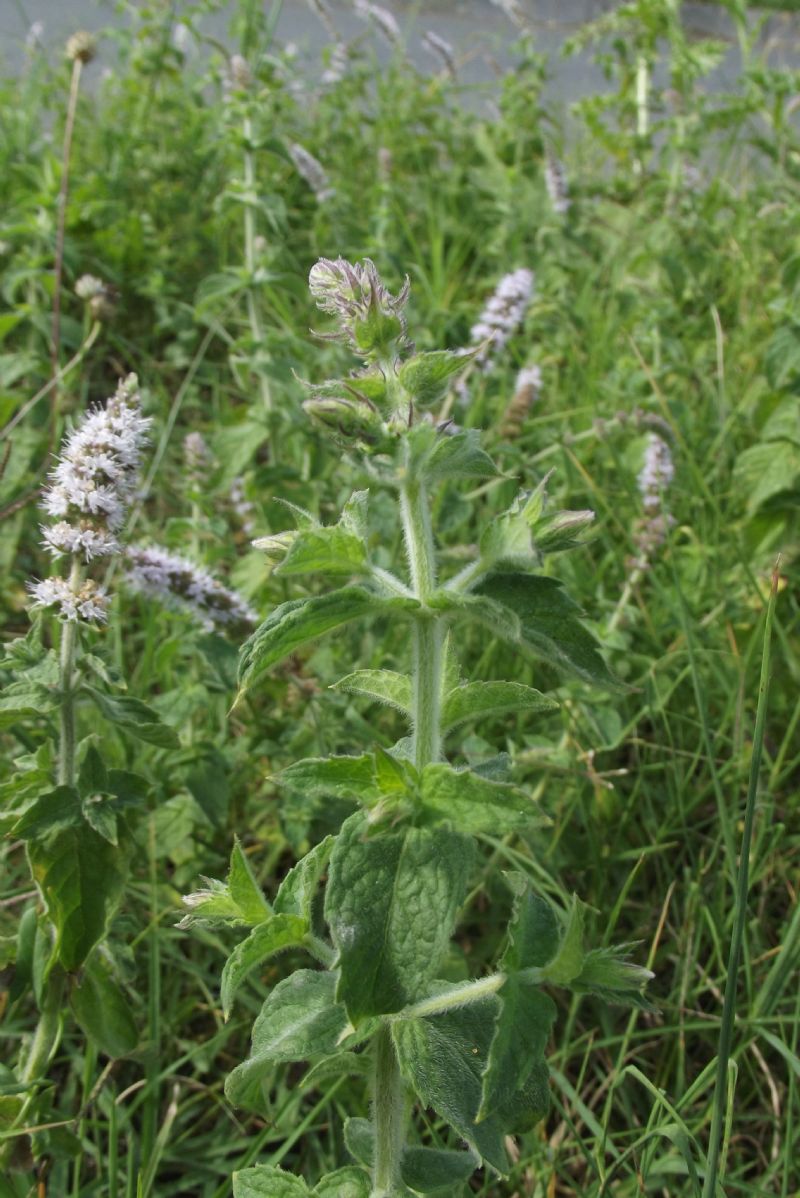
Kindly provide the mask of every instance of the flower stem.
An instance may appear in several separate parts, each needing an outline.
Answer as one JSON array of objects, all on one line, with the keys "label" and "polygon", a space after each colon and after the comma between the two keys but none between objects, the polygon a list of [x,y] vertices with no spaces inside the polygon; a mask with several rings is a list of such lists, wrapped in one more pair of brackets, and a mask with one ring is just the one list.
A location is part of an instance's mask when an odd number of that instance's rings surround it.
[{"label": "flower stem", "polygon": [[[77,621],[66,621],[62,626],[60,653],[60,686],[61,694],[60,717],[60,732],[57,781],[59,785],[73,786],[75,782],[76,719],[75,714],[75,659],[77,643]],[[73,563],[70,575],[70,586],[76,591],[80,585],[82,570],[77,558]]]},{"label": "flower stem", "polygon": [[444,622],[423,609],[436,584],[435,553],[428,500],[422,482],[415,478],[405,483],[400,496],[404,535],[414,595],[424,607],[415,618],[413,641],[412,707],[414,758],[418,770],[439,759],[441,752],[440,716],[444,634]]},{"label": "flower stem", "polygon": [[389,1026],[385,1024],[378,1030],[373,1044],[374,1060],[374,1106],[375,1142],[374,1172],[371,1198],[393,1198],[401,1192],[400,1163],[403,1148],[406,1111],[406,1102],[402,1080]]},{"label": "flower stem", "polygon": [[[256,264],[254,202],[256,185],[254,156],[252,147],[253,137],[252,119],[248,113],[243,120],[245,204],[244,202],[244,214],[245,268],[248,276],[247,299],[248,319],[257,354],[261,354],[264,347],[264,331],[255,294],[254,279]],[[259,363],[257,374],[261,400],[265,413],[269,414],[272,410],[272,399],[268,381]]]}]

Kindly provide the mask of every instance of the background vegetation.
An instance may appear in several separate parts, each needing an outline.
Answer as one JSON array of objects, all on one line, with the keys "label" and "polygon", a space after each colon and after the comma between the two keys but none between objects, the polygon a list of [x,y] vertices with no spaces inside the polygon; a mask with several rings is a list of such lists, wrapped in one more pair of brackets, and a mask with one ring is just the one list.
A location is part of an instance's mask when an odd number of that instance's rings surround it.
[{"label": "background vegetation", "polygon": [[[308,336],[320,319],[307,296],[306,273],[318,256],[373,257],[390,287],[408,273],[419,349],[462,346],[498,280],[520,266],[536,272],[535,294],[522,326],[449,411],[460,425],[482,427],[507,477],[475,489],[450,487],[435,516],[441,543],[469,541],[471,528],[555,467],[550,487],[558,506],[597,511],[594,539],[560,566],[631,692],[610,697],[520,660],[484,631],[464,645],[475,678],[515,677],[558,695],[559,712],[505,720],[463,745],[474,762],[504,739],[520,762],[517,781],[539,795],[554,827],[526,838],[487,841],[460,952],[489,960],[508,909],[496,867],[520,869],[557,901],[574,889],[597,910],[596,941],[632,941],[655,972],[654,1011],[629,1013],[563,997],[551,1050],[553,1111],[543,1127],[518,1140],[512,1178],[475,1182],[476,1195],[694,1195],[693,1166],[708,1130],[769,576],[782,553],[771,694],[751,860],[752,882],[724,1149],[726,1194],[800,1193],[798,914],[800,647],[797,588],[800,404],[797,76],[760,61],[753,18],[730,6],[744,61],[735,93],[712,92],[707,80],[723,49],[687,38],[673,4],[640,0],[578,36],[604,57],[611,89],[575,105],[568,123],[542,99],[547,66],[522,30],[513,68],[490,93],[465,97],[456,70],[419,71],[397,44],[379,68],[372,29],[343,50],[333,43],[312,79],[271,38],[271,18],[246,3],[232,21],[238,64],[200,35],[204,4],[139,5],[129,27],[106,35],[76,86],[74,62],[30,52],[21,74],[0,83],[2,310],[0,314],[0,618],[8,644],[29,631],[25,583],[47,573],[36,500],[62,435],[88,405],[111,394],[121,373],[138,372],[153,427],[131,538],[187,555],[239,590],[262,615],[291,594],[249,540],[286,527],[285,499],[328,519],[359,479],[304,418],[302,378],[320,382],[350,366],[345,352]],[[280,793],[270,777],[296,757],[394,743],[400,722],[326,686],[350,666],[391,667],[406,648],[391,624],[323,643],[262,685],[230,716],[238,641],[120,586],[108,629],[97,634],[97,659],[176,731],[180,748],[165,749],[104,725],[98,742],[113,764],[148,782],[128,814],[133,836],[129,879],[102,953],[134,1028],[121,1047],[84,1031],[74,1001],[37,1119],[19,1136],[0,1193],[214,1198],[229,1194],[229,1172],[259,1160],[316,1175],[348,1160],[329,1128],[367,1105],[363,1078],[290,1069],[276,1074],[268,1120],[233,1111],[221,1096],[224,1074],[246,1055],[251,1020],[286,962],[251,982],[232,1020],[223,1023],[216,981],[230,934],[180,930],[181,894],[224,872],[235,832],[268,895],[307,845],[338,826],[347,809]],[[36,968],[25,945],[38,909],[21,840],[10,834],[2,847],[0,1129],[18,1112],[11,1066],[37,1019]],[[649,431],[670,444],[676,476],[665,497],[673,522],[666,543],[637,564],[643,507],[637,480]],[[48,718],[31,711],[0,731],[8,811],[20,801],[19,779],[47,775]],[[520,368],[541,368],[537,395],[511,408]],[[295,144],[317,157],[327,177],[312,187],[297,169]],[[183,439],[200,432],[210,453],[201,471],[188,469]],[[570,206],[557,212],[546,185],[561,159]],[[104,282],[103,305],[76,296],[75,281],[88,273]],[[18,643],[0,665],[6,684],[27,664]],[[373,507],[375,546],[386,544],[389,513]],[[98,734],[90,709],[80,708],[80,735]],[[55,290],[62,310],[53,346]]]}]

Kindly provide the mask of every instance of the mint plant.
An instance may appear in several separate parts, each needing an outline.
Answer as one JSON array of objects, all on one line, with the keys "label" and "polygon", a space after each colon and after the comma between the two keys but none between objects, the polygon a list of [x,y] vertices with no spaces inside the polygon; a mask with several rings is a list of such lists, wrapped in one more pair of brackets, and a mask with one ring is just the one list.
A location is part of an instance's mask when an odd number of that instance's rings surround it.
[{"label": "mint plant", "polygon": [[[233,1104],[258,1110],[275,1067],[288,1062],[370,1054],[372,1076],[372,1119],[348,1119],[343,1133],[354,1163],[312,1185],[273,1166],[257,1165],[234,1174],[235,1198],[323,1195],[381,1198],[460,1190],[481,1163],[503,1175],[508,1169],[505,1136],[532,1127],[548,1110],[546,1048],[556,1009],[546,987],[561,986],[639,1005],[649,972],[631,963],[625,949],[584,949],[584,906],[577,900],[560,916],[519,873],[507,876],[512,910],[505,944],[492,974],[456,984],[441,980],[442,965],[468,891],[480,836],[527,833],[549,822],[531,798],[510,780],[510,764],[504,755],[473,769],[451,764],[445,750],[455,731],[486,716],[550,710],[556,704],[539,691],[515,681],[463,682],[455,644],[465,623],[477,623],[583,680],[611,688],[618,685],[559,582],[536,571],[544,554],[574,547],[592,512],[548,511],[545,480],[486,525],[473,558],[450,578],[441,571],[431,514],[431,496],[441,485],[498,474],[476,431],[437,424],[431,413],[476,353],[413,352],[406,329],[407,283],[397,297],[389,293],[370,260],[358,265],[322,259],[311,271],[310,289],[319,307],[334,317],[337,328],[324,336],[346,342],[365,363],[357,374],[311,387],[305,410],[340,446],[361,459],[372,481],[395,497],[407,561],[407,577],[373,564],[368,539],[368,491],[355,491],[334,525],[323,526],[305,511],[294,509],[297,529],[258,541],[284,578],[316,571],[344,582],[324,593],[288,600],[273,611],[242,647],[240,698],[267,670],[310,641],[361,618],[385,617],[408,624],[411,658],[409,672],[357,669],[335,687],[389,705],[407,717],[409,734],[389,750],[370,746],[361,755],[305,759],[282,770],[281,782],[312,799],[334,797],[353,803],[353,813],[291,870],[268,905],[237,844],[227,879],[189,897],[186,921],[228,921],[251,929],[225,962],[221,999],[226,1018],[246,977],[288,946],[306,949],[315,967],[296,970],[272,989],[253,1028],[251,1055],[227,1077],[226,1095]],[[443,1150],[426,1146],[412,1130],[412,1097],[441,1115],[467,1147]],[[314,905],[318,887],[326,872],[323,931]]]}]

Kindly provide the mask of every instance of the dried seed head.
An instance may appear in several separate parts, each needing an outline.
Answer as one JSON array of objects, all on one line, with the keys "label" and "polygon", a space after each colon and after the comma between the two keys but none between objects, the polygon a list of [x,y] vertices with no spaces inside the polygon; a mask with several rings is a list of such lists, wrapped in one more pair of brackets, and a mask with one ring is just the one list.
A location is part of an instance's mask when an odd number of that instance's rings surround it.
[{"label": "dried seed head", "polygon": [[96,57],[97,45],[95,37],[87,31],[78,31],[69,37],[65,46],[65,54],[68,59],[74,62],[79,61],[83,64],[88,64]]}]

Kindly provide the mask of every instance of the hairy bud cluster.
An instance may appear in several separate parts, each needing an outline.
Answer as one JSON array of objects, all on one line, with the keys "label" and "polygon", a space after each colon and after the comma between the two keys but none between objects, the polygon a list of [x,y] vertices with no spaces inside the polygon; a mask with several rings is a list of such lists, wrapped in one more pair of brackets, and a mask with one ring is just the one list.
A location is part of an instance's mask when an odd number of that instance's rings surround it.
[{"label": "hairy bud cluster", "polygon": [[398,295],[392,295],[385,286],[373,262],[368,258],[354,265],[341,258],[332,260],[322,258],[312,267],[309,276],[309,288],[318,308],[337,318],[339,332],[319,335],[324,339],[344,341],[363,356],[393,357],[407,347],[405,309],[411,288],[407,277]]}]

